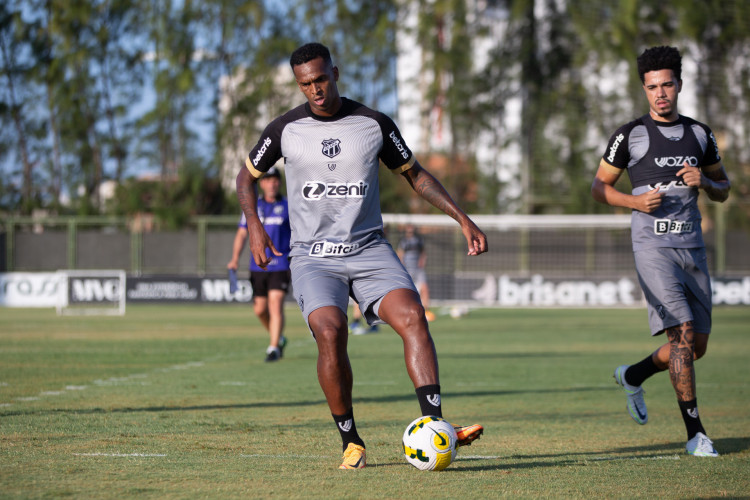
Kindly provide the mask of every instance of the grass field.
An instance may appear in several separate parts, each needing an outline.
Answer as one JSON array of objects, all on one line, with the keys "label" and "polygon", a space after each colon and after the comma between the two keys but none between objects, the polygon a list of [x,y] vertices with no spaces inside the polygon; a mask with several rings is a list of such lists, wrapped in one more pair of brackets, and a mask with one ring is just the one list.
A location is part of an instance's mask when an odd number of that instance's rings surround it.
[{"label": "grass field", "polygon": [[420,411],[405,370],[400,340],[389,328],[372,335],[350,337],[349,349],[355,376],[355,417],[368,451],[368,468],[358,471],[339,471],[340,441],[316,378],[316,348],[296,309],[288,309],[288,346],[282,362],[263,363],[267,338],[248,307],[228,306],[169,307],[131,306],[124,317],[57,317],[53,310],[0,309],[0,497],[5,498],[494,498],[499,497],[546,498],[683,498],[750,497],[750,309],[716,309],[713,334],[707,356],[698,363],[698,395],[702,419],[721,456],[713,460],[685,455],[685,431],[667,374],[659,374],[645,383],[650,423],[638,427],[626,413],[624,395],[610,377],[616,365],[639,361],[659,344],[647,335],[645,310],[476,310],[458,321],[443,315],[430,325],[439,353],[444,416],[454,423],[483,423],[486,434],[471,447],[462,448],[455,463],[441,473],[419,472],[404,461],[400,440],[404,428]]}]

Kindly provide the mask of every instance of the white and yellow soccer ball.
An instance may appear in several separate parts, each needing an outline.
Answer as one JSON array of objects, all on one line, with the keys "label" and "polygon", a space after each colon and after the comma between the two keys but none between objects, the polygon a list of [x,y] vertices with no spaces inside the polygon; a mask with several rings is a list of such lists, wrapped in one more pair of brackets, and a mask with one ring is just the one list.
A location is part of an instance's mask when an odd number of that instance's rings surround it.
[{"label": "white and yellow soccer ball", "polygon": [[431,416],[423,416],[414,420],[407,426],[403,436],[403,447],[406,460],[417,469],[424,470],[440,471],[449,466],[456,457],[457,449],[457,436],[453,426],[442,418]]}]

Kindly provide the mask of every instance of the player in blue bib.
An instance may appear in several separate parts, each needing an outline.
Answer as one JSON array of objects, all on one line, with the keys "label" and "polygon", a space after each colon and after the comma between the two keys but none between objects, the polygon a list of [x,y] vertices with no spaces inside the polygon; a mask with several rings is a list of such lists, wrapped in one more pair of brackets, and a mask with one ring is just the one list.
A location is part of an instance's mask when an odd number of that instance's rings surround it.
[{"label": "player in blue bib", "polygon": [[[259,184],[263,195],[257,199],[257,214],[267,234],[280,255],[273,255],[269,249],[266,254],[269,260],[265,268],[260,268],[251,255],[249,260],[250,280],[252,286],[254,312],[268,332],[270,340],[266,353],[266,363],[281,360],[287,340],[283,333],[285,323],[284,302],[291,280],[289,262],[290,238],[291,234],[287,200],[280,195],[281,176],[277,167],[271,167]],[[233,246],[233,254],[227,268],[236,271],[239,259],[248,237],[248,226],[244,212],[239,223]]]},{"label": "player in blue bib", "polygon": [[[697,201],[701,190],[713,201],[723,202],[728,198],[730,184],[720,158],[715,138],[708,126],[677,113],[677,100],[682,87],[681,72],[681,57],[677,48],[661,46],[648,49],[637,59],[638,70],[649,105],[649,113],[619,128],[612,136],[601,160],[592,187],[592,195],[597,201],[614,206],[632,209],[631,235],[637,274],[647,302],[651,335],[666,333],[668,342],[637,364],[617,366],[614,375],[616,382],[625,389],[629,414],[638,424],[646,424],[648,419],[642,383],[656,373],[668,370],[687,431],[686,451],[695,456],[714,457],[718,455],[701,422],[698,412],[694,364],[706,351],[711,325],[712,294],[701,227],[701,216]],[[618,191],[614,186],[626,169],[632,185],[631,195]]]}]

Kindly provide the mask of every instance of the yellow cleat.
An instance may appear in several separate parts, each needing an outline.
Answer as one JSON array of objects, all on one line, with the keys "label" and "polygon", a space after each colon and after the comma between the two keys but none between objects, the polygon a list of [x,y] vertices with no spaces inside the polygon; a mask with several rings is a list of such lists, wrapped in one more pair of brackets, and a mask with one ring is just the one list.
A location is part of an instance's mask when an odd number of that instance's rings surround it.
[{"label": "yellow cleat", "polygon": [[436,318],[435,314],[431,311],[427,310],[426,312],[425,310],[425,316],[428,322],[431,322],[435,320]]},{"label": "yellow cleat", "polygon": [[366,452],[364,447],[353,443],[349,443],[343,455],[343,462],[339,467],[339,469],[360,469],[365,467],[366,463]]},{"label": "yellow cleat", "polygon": [[478,424],[467,426],[453,426],[458,438],[457,445],[458,447],[470,445],[474,440],[479,439],[482,434],[484,430],[482,426]]}]

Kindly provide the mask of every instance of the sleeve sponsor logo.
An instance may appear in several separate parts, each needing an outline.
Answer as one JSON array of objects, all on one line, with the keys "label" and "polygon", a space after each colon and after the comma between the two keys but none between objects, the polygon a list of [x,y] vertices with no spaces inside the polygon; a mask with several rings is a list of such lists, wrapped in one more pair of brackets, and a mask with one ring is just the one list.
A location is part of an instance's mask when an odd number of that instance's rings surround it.
[{"label": "sleeve sponsor logo", "polygon": [[709,135],[710,138],[715,149],[717,159],[718,158],[720,158],[718,145],[713,133],[711,132]]},{"label": "sleeve sponsor logo", "polygon": [[609,163],[613,163],[615,156],[620,144],[625,138],[621,132],[615,139],[615,140],[610,148],[609,153],[607,160]]},{"label": "sleeve sponsor logo", "polygon": [[325,198],[338,198],[342,199],[349,198],[364,198],[370,185],[362,181],[351,183],[326,183],[318,181],[309,181],[304,184],[302,191],[303,198],[313,201]]},{"label": "sleeve sponsor logo", "polygon": [[402,143],[398,136],[396,134],[393,130],[389,135],[395,147],[397,148],[401,155],[405,160],[409,158],[408,152],[407,152],[405,147]]},{"label": "sleeve sponsor logo", "polygon": [[264,141],[262,147],[258,151],[256,155],[252,160],[253,166],[257,167],[257,166],[270,145],[272,144],[271,138],[267,137]]}]

